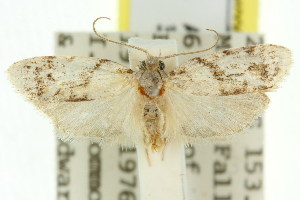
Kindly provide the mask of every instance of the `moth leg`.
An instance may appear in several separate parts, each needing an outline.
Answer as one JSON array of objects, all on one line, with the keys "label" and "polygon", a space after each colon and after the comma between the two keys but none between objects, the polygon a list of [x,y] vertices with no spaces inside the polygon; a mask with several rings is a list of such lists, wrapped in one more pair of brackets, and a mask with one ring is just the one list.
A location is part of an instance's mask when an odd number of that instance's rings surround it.
[{"label": "moth leg", "polygon": [[151,161],[149,153],[148,148],[145,148],[145,152],[149,166],[153,165],[151,163]]}]

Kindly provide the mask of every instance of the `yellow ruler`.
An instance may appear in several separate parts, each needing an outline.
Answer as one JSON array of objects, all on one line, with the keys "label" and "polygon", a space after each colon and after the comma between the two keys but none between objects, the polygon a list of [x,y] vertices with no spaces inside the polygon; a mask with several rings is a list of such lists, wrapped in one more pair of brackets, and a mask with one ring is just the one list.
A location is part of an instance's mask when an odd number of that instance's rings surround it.
[{"label": "yellow ruler", "polygon": [[257,32],[258,28],[258,20],[259,0],[235,0],[234,19],[233,23],[235,32],[236,31],[253,32]]},{"label": "yellow ruler", "polygon": [[119,22],[118,20],[119,25],[118,29],[121,31],[129,31],[130,22],[128,21],[130,20],[131,0],[119,0]]}]

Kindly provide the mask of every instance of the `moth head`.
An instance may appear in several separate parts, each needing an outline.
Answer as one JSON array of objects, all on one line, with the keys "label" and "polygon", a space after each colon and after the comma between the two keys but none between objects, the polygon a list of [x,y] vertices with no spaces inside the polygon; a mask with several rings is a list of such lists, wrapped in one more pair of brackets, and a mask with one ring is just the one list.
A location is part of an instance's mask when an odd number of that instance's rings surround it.
[{"label": "moth head", "polygon": [[159,60],[159,58],[155,57],[151,57],[143,61],[142,62],[141,60],[140,69],[149,70],[163,70],[165,69],[165,65],[163,61]]}]

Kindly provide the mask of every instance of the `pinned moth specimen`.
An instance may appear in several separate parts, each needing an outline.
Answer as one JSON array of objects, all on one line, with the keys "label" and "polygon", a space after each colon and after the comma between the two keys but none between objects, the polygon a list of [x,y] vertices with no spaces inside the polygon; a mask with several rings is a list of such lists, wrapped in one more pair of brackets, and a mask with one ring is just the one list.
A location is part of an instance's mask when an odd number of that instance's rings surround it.
[{"label": "pinned moth specimen", "polygon": [[174,68],[174,70],[168,73],[164,70],[165,66],[164,61],[173,57],[206,51],[215,47],[218,41],[210,48],[198,51],[161,56],[153,56],[145,49],[105,38],[96,32],[95,23],[99,18],[94,21],[93,27],[95,34],[104,40],[144,52],[147,57],[135,70],[109,60],[90,57],[78,57],[56,56],[34,57],[16,62],[8,69],[10,80],[14,86],[42,111],[50,117],[61,133],[59,137],[66,139],[89,137],[92,141],[118,143],[123,145],[134,144],[141,142],[155,150],[161,149],[169,142],[195,143],[203,138],[229,135],[241,132],[268,106],[269,99],[265,93],[276,89],[289,70],[291,63],[291,52],[285,47],[267,44],[230,49],[194,58]]}]

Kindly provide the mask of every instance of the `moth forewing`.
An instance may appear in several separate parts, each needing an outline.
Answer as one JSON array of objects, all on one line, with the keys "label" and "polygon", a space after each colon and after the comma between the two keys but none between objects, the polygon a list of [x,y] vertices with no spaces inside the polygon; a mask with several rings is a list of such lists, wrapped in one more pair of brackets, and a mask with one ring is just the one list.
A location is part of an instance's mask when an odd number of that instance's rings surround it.
[{"label": "moth forewing", "polygon": [[280,81],[286,76],[291,64],[291,53],[289,49],[281,46],[266,44],[258,45],[225,50],[199,57],[194,58],[181,65],[171,72],[168,84],[185,90],[194,95],[207,96],[222,96],[244,94],[254,92],[263,92],[270,91],[277,88]]},{"label": "moth forewing", "polygon": [[169,137],[179,138],[188,143],[198,142],[200,138],[229,135],[240,132],[250,125],[252,121],[266,108],[269,102],[269,98],[264,93],[277,88],[279,83],[286,75],[291,65],[291,52],[287,48],[280,46],[266,44],[225,50],[199,57],[194,58],[179,66],[171,72],[166,84],[167,91],[165,95],[167,100],[166,124],[168,132],[172,132]]},{"label": "moth forewing", "polygon": [[[69,139],[84,136],[92,138],[103,138],[103,140],[121,144],[133,144],[142,137],[142,129],[140,115],[135,111],[140,110],[140,97],[137,91],[137,83],[132,70],[117,63],[104,59],[84,57],[68,57],[56,56],[54,57],[36,57],[20,61],[12,65],[8,71],[10,79],[14,86],[41,110],[49,116],[57,127],[61,130],[60,137]],[[64,137],[63,134],[68,135]]]}]

